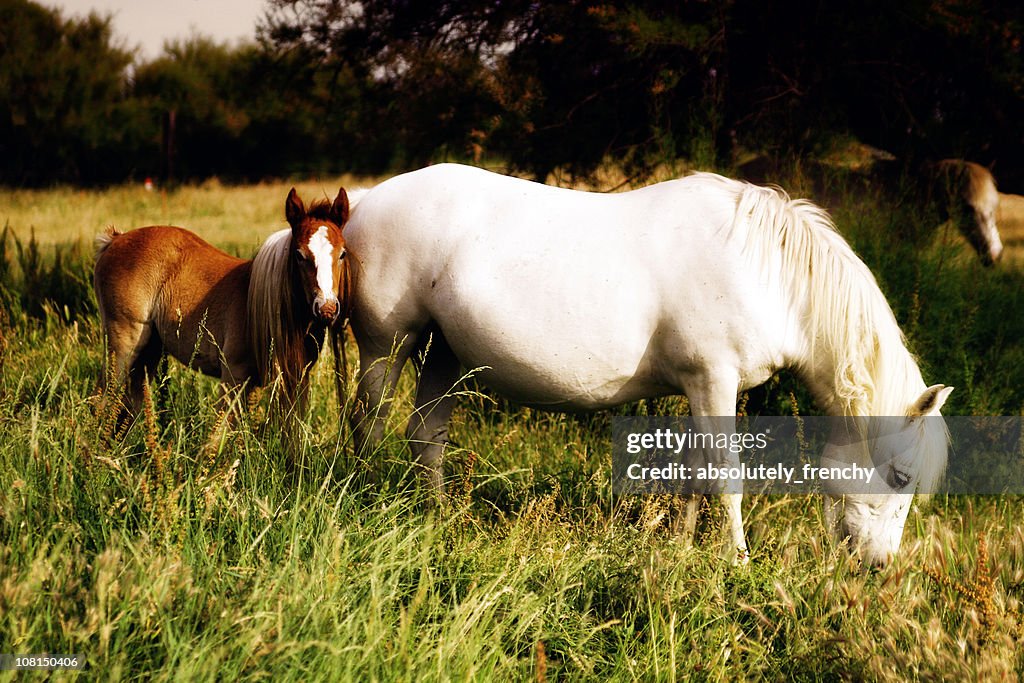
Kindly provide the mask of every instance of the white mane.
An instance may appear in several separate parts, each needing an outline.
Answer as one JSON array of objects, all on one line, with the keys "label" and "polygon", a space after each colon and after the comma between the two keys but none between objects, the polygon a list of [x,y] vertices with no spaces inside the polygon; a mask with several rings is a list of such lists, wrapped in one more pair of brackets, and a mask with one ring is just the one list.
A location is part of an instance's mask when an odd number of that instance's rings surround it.
[{"label": "white mane", "polygon": [[[291,228],[285,228],[274,233],[265,240],[254,259],[248,297],[248,306],[250,333],[260,378],[265,384],[271,377],[271,369],[283,353],[286,336],[286,326],[291,319],[291,311],[287,310],[289,299],[283,290],[288,284],[288,261],[291,238]],[[272,348],[274,357],[270,357]]]},{"label": "white mane", "polygon": [[[823,353],[831,360],[833,403],[823,408],[837,415],[890,417],[905,416],[914,401],[925,388],[922,375],[891,310],[874,277],[836,229],[826,211],[806,200],[791,200],[783,190],[729,182],[736,193],[736,221],[732,232],[745,241],[744,247],[761,270],[770,273],[774,263],[781,263],[781,272],[772,274],[795,301],[802,301],[811,340],[810,360]],[[918,449],[925,454],[919,484],[922,491],[934,491],[944,475],[947,460],[948,432],[942,419],[925,419],[922,425]],[[796,368],[805,376],[812,376],[814,367]]]},{"label": "white mane", "polygon": [[806,200],[792,200],[780,189],[730,183],[736,191],[736,222],[732,232],[745,241],[744,248],[761,270],[769,272],[781,263],[780,272],[774,274],[780,287],[791,293],[793,301],[803,303],[811,346],[810,359],[823,352],[832,361],[834,405],[826,407],[836,414],[887,416],[905,415],[911,403],[925,387],[918,366],[905,345],[905,339],[873,275],[837,231],[826,211]]}]

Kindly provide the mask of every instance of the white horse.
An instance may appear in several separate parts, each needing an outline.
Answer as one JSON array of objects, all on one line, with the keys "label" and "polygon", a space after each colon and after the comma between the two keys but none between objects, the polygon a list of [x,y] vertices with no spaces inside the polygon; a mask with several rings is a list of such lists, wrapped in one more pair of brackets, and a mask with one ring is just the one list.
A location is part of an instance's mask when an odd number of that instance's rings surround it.
[{"label": "white horse", "polygon": [[[715,416],[735,416],[737,393],[763,383],[779,368],[792,368],[810,388],[821,407],[833,415],[906,416],[908,453],[874,454],[877,462],[891,462],[887,491],[828,497],[825,508],[839,538],[849,538],[867,561],[881,566],[897,551],[914,490],[935,485],[944,473],[948,438],[943,421],[917,418],[937,414],[952,388],[926,385],[875,279],[817,207],[774,190],[703,173],[621,194],[596,194],[550,187],[465,166],[444,164],[395,177],[360,195],[345,231],[354,266],[353,330],[360,350],[360,375],[355,423],[360,449],[378,442],[392,389],[411,354],[427,349],[407,435],[433,486],[442,487],[441,459],[461,367],[480,369],[479,380],[518,402],[551,410],[596,410],[647,397],[686,393],[694,416],[709,425]],[[747,558],[738,487],[722,489],[733,547],[740,562]],[[830,460],[870,462],[872,454],[852,452],[866,441],[843,434],[832,440],[824,455]],[[704,454],[714,462],[738,467],[738,456],[727,451]]]}]

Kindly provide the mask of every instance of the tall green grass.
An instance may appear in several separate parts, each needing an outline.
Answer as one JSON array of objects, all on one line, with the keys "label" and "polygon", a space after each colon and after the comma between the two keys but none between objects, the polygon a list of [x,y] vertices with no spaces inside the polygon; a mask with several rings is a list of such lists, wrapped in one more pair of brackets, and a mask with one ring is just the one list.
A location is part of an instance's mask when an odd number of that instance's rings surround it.
[{"label": "tall green grass", "polygon": [[[885,572],[865,572],[828,538],[816,498],[750,497],[744,505],[753,562],[739,569],[719,560],[718,535],[711,523],[693,547],[672,538],[672,501],[655,498],[616,499],[611,493],[608,416],[552,416],[469,393],[455,414],[447,472],[450,502],[436,508],[419,486],[403,435],[413,387],[411,374],[404,375],[385,439],[374,455],[356,460],[325,362],[316,371],[309,416],[287,440],[259,404],[225,427],[214,383],[171,363],[163,393],[122,439],[114,436],[96,390],[102,363],[101,337],[92,308],[68,319],[57,302],[34,310],[20,303],[26,280],[11,267],[0,333],[0,653],[81,653],[89,680],[487,680],[986,679],[1024,676],[1020,606],[1024,581],[1024,532],[1020,525],[1021,501],[1013,498],[940,498],[911,512],[901,556]],[[837,221],[878,276],[930,380],[957,385],[946,413],[1021,413],[1021,317],[1014,315],[1022,273],[983,269],[953,244],[929,236],[907,245],[891,238],[901,218],[880,205],[850,202],[836,207]],[[784,377],[759,397],[764,409],[812,409]],[[51,253],[40,255],[42,272],[55,272]],[[89,266],[84,252],[69,273]],[[21,673],[0,672],[0,680],[20,680]]]}]

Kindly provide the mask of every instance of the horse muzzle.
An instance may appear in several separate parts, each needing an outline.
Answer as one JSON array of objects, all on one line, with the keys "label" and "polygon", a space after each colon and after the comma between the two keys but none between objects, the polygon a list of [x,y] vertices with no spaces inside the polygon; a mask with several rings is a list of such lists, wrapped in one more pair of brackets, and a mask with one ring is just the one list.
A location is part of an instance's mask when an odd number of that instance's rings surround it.
[{"label": "horse muzzle", "polygon": [[989,250],[987,259],[985,259],[985,265],[994,265],[1000,261],[1003,251],[1003,247],[1001,243],[992,245]]},{"label": "horse muzzle", "polygon": [[318,301],[314,303],[314,311],[321,320],[328,323],[333,323],[337,318],[340,312],[340,306],[338,300],[334,299],[322,302]]}]

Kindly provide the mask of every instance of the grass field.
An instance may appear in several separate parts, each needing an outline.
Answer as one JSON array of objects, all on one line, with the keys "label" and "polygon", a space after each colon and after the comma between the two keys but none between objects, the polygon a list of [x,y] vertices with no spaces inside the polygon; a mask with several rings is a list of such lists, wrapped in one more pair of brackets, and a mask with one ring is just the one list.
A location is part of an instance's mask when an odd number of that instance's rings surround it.
[{"label": "grass field", "polygon": [[[54,676],[92,680],[738,680],[999,680],[1023,677],[1024,510],[1020,498],[940,497],[915,507],[907,524],[902,555],[884,572],[864,571],[828,538],[816,497],[747,497],[744,507],[753,561],[740,569],[718,560],[718,535],[709,523],[695,547],[676,541],[669,531],[670,499],[612,497],[610,479],[610,417],[539,414],[468,391],[456,413],[447,472],[452,500],[441,510],[429,506],[410,466],[403,421],[411,409],[412,374],[404,376],[386,440],[373,456],[357,462],[333,390],[328,363],[317,368],[310,412],[289,452],[261,403],[219,442],[208,441],[221,418],[214,408],[216,385],[171,363],[165,397],[122,438],[107,446],[110,423],[95,392],[103,357],[88,282],[90,241],[101,228],[175,222],[246,256],[282,222],[287,183],[225,188],[213,183],[163,194],[129,186],[100,192],[0,190],[0,217],[21,242],[6,238],[0,278],[0,653],[76,653],[87,662],[87,671]],[[1024,273],[1013,266],[984,270],[956,239],[935,232],[921,219],[851,194],[833,208],[837,223],[879,278],[928,380],[957,386],[944,413],[1021,415],[1024,408]],[[804,393],[783,375],[758,398],[768,410],[811,412]],[[346,178],[297,184],[306,200],[365,182]],[[33,262],[28,245],[32,228],[40,247]],[[673,407],[670,401],[635,408],[653,412]],[[0,680],[21,680],[26,674],[0,671]],[[55,303],[40,302],[39,292],[54,292]]]}]

